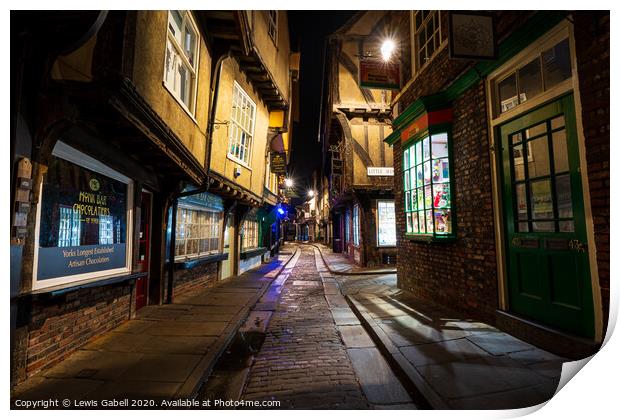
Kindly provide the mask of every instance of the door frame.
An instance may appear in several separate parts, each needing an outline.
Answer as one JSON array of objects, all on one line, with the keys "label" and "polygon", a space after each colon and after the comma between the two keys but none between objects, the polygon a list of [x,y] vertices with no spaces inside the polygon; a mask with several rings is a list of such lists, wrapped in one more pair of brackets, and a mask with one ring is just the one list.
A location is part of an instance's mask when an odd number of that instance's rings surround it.
[{"label": "door frame", "polygon": [[[146,188],[141,188],[139,193],[140,211],[140,223],[137,225],[136,234],[139,235],[142,215],[142,194],[146,194],[149,196],[148,227],[148,232],[146,232],[147,238],[146,242],[147,248],[146,276],[145,283],[145,302],[142,308],[153,304],[150,302],[151,274],[151,270],[153,243],[152,245],[153,219],[154,193]],[[139,244],[140,240],[138,236],[137,241],[137,246],[135,248],[137,254],[137,258],[139,258]],[[136,295],[136,307],[137,305],[137,293]],[[141,278],[136,280],[143,279]]]},{"label": "door frame", "polygon": [[[594,233],[586,156],[585,138],[583,128],[581,103],[573,26],[566,19],[525,48],[488,76],[485,81],[487,108],[490,156],[495,237],[499,309],[509,312],[507,257],[506,246],[505,223],[503,211],[501,164],[501,140],[499,129],[501,125],[525,114],[572,91],[574,99],[575,116],[582,188],[584,214],[588,247],[588,255],[594,314],[594,339],[598,344],[603,340],[603,319],[602,300],[599,281]],[[494,99],[495,95],[494,80],[512,71],[521,63],[526,63],[538,53],[568,36],[571,59],[572,77],[522,105],[499,116],[495,117]]]}]

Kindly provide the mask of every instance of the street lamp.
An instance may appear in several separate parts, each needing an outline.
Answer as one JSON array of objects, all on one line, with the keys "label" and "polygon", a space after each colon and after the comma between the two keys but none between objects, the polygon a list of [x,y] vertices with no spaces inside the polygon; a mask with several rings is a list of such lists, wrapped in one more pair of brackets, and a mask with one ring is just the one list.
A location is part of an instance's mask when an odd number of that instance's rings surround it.
[{"label": "street lamp", "polygon": [[291,188],[294,184],[293,180],[289,178],[285,179],[285,185],[287,188]]},{"label": "street lamp", "polygon": [[310,190],[308,191],[308,195],[310,198],[314,197],[315,193],[314,190]]},{"label": "street lamp", "polygon": [[396,47],[394,41],[390,39],[386,39],[383,43],[380,50],[384,61],[388,62],[390,59]]}]

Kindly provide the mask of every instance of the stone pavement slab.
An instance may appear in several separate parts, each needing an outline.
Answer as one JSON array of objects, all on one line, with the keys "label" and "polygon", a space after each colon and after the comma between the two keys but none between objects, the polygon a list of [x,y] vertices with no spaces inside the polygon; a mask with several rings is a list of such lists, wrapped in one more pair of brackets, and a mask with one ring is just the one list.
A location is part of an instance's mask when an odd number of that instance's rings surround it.
[{"label": "stone pavement slab", "polygon": [[379,404],[412,403],[411,398],[401,384],[394,375],[379,351],[374,346],[369,348],[351,348],[347,350],[356,372],[360,377],[360,382],[366,396],[370,403]]},{"label": "stone pavement slab", "polygon": [[486,356],[488,355],[484,350],[469,341],[465,339],[457,339],[434,343],[400,347],[400,351],[410,363],[417,367],[430,364],[438,364],[451,362]]},{"label": "stone pavement slab", "polygon": [[362,326],[358,325],[351,326],[347,325],[343,325],[338,327],[338,329],[347,348],[353,348],[374,347],[374,344],[372,340],[368,335]]},{"label": "stone pavement slab", "polygon": [[[561,372],[561,364],[566,360],[527,343],[486,324],[462,317],[452,311],[417,299],[406,293],[383,295],[371,295],[365,286],[360,294],[348,295],[347,299],[384,354],[389,356],[434,408],[460,408],[464,409],[517,408],[544,402],[554,395]],[[388,306],[393,305],[392,311]]]}]

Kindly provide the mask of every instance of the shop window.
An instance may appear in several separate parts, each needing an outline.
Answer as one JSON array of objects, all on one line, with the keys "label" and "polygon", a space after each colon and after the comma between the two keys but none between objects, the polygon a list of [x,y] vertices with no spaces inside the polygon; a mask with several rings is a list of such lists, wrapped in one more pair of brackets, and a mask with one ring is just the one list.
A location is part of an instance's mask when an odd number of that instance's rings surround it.
[{"label": "shop window", "polygon": [[219,211],[213,211],[187,207],[180,205],[177,210],[177,221],[175,243],[175,259],[180,259],[220,253],[220,241],[222,229],[223,213]]},{"label": "shop window", "polygon": [[568,39],[564,39],[550,48],[544,50],[524,65],[495,81],[497,98],[497,107],[500,114],[508,111],[536,97],[566,80],[572,77],[570,53]]},{"label": "shop window", "polygon": [[406,234],[431,238],[448,238],[453,236],[452,180],[450,168],[450,153],[449,136],[447,132],[438,132],[424,137],[410,144],[404,150],[403,162],[404,190],[404,207],[406,215]]},{"label": "shop window", "polygon": [[273,41],[277,46],[278,24],[278,11],[274,10],[268,10],[267,12],[268,34]]},{"label": "shop window", "polygon": [[413,43],[415,55],[414,59],[415,65],[415,73],[419,72],[434,56],[441,48],[444,40],[441,31],[441,15],[440,11],[413,11],[412,21],[414,30]]},{"label": "shop window", "polygon": [[386,246],[396,246],[396,229],[394,200],[379,200],[377,203],[377,246],[381,247]]},{"label": "shop window", "polygon": [[360,206],[356,205],[353,208],[353,242],[355,246],[359,246],[360,244],[360,228],[359,211],[359,207]]},{"label": "shop window", "polygon": [[243,235],[242,244],[243,250],[253,249],[258,247],[258,222],[254,220],[245,220],[243,224],[243,228],[242,237]]},{"label": "shop window", "polygon": [[255,104],[237,82],[234,82],[233,99],[229,131],[229,146],[228,157],[233,160],[246,166],[250,166],[256,108]]},{"label": "shop window", "polygon": [[164,76],[164,84],[173,95],[186,109],[193,116],[196,91],[199,37],[197,28],[189,12],[172,10],[168,14],[168,33],[166,49]]},{"label": "shop window", "polygon": [[131,190],[133,184],[130,179],[86,155],[59,141],[54,150],[41,186],[41,198],[37,211],[37,225],[33,290],[79,281],[95,280],[103,277],[130,272],[130,253],[128,237],[131,203]]}]

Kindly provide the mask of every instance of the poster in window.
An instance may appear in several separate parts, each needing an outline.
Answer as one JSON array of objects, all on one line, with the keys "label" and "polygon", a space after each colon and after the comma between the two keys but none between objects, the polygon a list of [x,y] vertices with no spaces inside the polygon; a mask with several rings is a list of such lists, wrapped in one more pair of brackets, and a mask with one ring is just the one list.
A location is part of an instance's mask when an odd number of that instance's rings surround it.
[{"label": "poster in window", "polygon": [[52,157],[43,184],[39,230],[37,280],[44,280],[126,267],[127,217],[128,184],[87,169],[57,157]]}]

